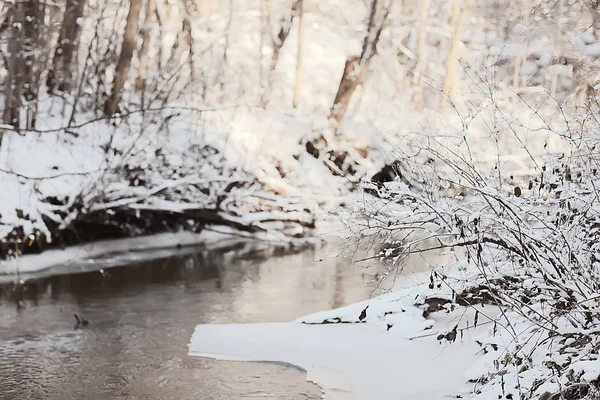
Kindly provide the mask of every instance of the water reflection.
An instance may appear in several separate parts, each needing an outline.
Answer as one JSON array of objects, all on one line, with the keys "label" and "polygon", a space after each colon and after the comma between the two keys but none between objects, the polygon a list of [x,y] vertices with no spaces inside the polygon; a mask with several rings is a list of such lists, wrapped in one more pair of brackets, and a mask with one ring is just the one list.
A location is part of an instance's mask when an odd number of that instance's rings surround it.
[{"label": "water reflection", "polygon": [[[364,284],[363,272],[344,257],[328,258],[328,250],[306,250],[281,257],[281,249],[270,248],[252,252],[227,251],[194,253],[98,271],[36,279],[23,285],[3,284],[0,288],[0,398],[60,399],[101,398],[111,399],[148,398],[154,399],[319,398],[319,389],[305,382],[305,374],[286,365],[220,362],[187,358],[187,343],[195,325],[201,323],[288,321],[303,315],[365,299],[372,293]],[[89,326],[75,330],[75,314],[90,321]]]}]

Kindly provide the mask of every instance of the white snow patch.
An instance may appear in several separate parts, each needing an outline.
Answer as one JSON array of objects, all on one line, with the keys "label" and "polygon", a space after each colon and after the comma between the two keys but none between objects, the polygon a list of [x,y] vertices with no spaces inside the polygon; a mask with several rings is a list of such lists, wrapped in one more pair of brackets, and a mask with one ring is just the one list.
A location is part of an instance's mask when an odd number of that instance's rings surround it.
[{"label": "white snow patch", "polygon": [[307,371],[307,380],[317,383],[324,389],[326,399],[402,399],[425,400],[439,399],[460,392],[464,385],[464,371],[474,360],[477,347],[473,344],[441,346],[434,340],[418,340],[410,341],[387,333],[367,324],[353,325],[342,324],[324,325],[306,325],[295,323],[263,323],[261,324],[199,325],[195,328],[189,348],[189,355],[226,360],[283,362],[295,365]]},{"label": "white snow patch", "polygon": [[18,275],[24,278],[29,273],[37,273],[61,266],[75,267],[79,264],[84,264],[88,260],[109,255],[123,253],[133,253],[171,249],[201,244],[215,248],[225,245],[230,245],[237,241],[250,240],[250,238],[245,239],[240,236],[232,236],[223,228],[223,233],[207,230],[198,234],[190,232],[169,233],[137,237],[126,239],[100,241],[83,245],[70,247],[65,249],[50,250],[40,254],[28,255],[15,259],[0,261],[0,277],[11,279]]}]

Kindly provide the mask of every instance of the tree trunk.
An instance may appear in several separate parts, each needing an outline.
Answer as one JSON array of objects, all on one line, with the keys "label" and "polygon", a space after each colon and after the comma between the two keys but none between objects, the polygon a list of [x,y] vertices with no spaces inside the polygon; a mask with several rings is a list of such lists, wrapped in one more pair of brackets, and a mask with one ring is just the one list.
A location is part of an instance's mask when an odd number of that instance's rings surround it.
[{"label": "tree trunk", "polygon": [[304,42],[304,0],[299,0],[298,4],[298,43],[297,54],[296,77],[294,96],[293,103],[294,108],[298,108],[300,103],[301,98],[301,94],[303,73],[303,64]]},{"label": "tree trunk", "polygon": [[157,41],[158,45],[157,58],[157,70],[162,72],[163,66],[163,54],[164,40],[163,35],[164,29],[162,21],[163,21],[157,5],[156,3],[154,9],[155,13],[155,17],[157,22],[158,28],[158,34]]},{"label": "tree trunk", "polygon": [[155,19],[154,0],[147,0],[145,12],[145,17],[143,26],[141,30],[141,34],[143,42],[139,54],[139,59],[140,63],[136,80],[136,90],[141,91],[145,88],[146,75],[148,64],[148,53],[150,45],[150,24],[154,22]]},{"label": "tree trunk", "polygon": [[60,91],[67,92],[71,90],[73,84],[72,69],[73,56],[77,47],[80,28],[78,21],[82,16],[85,4],[85,0],[67,0],[67,2],[62,24],[59,33],[58,44],[55,51],[53,59],[53,65],[49,71],[46,83],[49,91],[53,91],[55,87]]},{"label": "tree trunk", "polygon": [[[20,111],[23,104],[23,98],[33,105],[33,100],[37,99],[38,83],[34,80],[38,75],[34,72],[41,67],[37,63],[40,35],[40,23],[43,19],[44,6],[38,0],[29,0],[27,1],[19,1],[12,4],[9,10],[9,37],[7,46],[8,54],[6,85],[4,90],[5,102],[2,121],[6,124],[13,126],[19,131],[20,127]],[[27,128],[31,128],[35,123],[35,113],[28,112]]]},{"label": "tree trunk", "polygon": [[225,40],[222,59],[223,58],[222,67],[218,76],[217,81],[219,82],[221,102],[225,99],[225,90],[226,70],[228,62],[228,52],[230,41],[231,28],[234,16],[234,7],[233,0],[229,0],[228,15],[228,19],[226,27]]},{"label": "tree trunk", "polygon": [[[196,4],[197,4],[199,16],[205,22],[210,14],[211,10],[211,0],[197,0]],[[203,100],[206,100],[209,83],[209,78],[208,80],[206,70],[201,64],[201,69],[203,77],[201,80],[201,96]],[[210,24],[206,23],[206,27],[207,32],[211,32]]]},{"label": "tree trunk", "polygon": [[352,95],[358,86],[364,83],[368,69],[368,65],[370,61],[376,53],[376,47],[385,23],[393,5],[393,0],[373,0],[369,19],[367,35],[364,40],[360,56],[353,56],[347,59],[342,76],[329,117],[339,124],[343,119],[347,110]]},{"label": "tree trunk", "polygon": [[600,37],[600,1],[596,0],[591,0],[593,1],[586,2],[589,8],[592,15],[592,25],[594,37],[598,40]]},{"label": "tree trunk", "polygon": [[[563,15],[564,11],[564,0],[559,0],[558,3],[557,23],[554,47],[554,58],[557,58],[560,54],[560,50],[562,31],[562,26],[561,19]],[[558,73],[554,73],[552,78],[551,89],[551,96],[555,98],[556,94],[558,85]]]},{"label": "tree trunk", "polygon": [[453,23],[453,30],[451,48],[448,56],[442,96],[440,100],[440,108],[443,103],[445,96],[453,102],[458,102],[460,93],[459,87],[460,47],[462,42],[461,38],[464,28],[467,10],[467,6],[463,6],[463,0],[454,0],[453,15],[452,19]]},{"label": "tree trunk", "polygon": [[300,6],[301,0],[295,0],[292,6],[291,15],[290,13],[289,20],[287,17],[282,20],[280,24],[280,30],[277,35],[276,39],[272,40],[273,53],[272,54],[270,66],[270,74],[268,90],[269,94],[272,92],[274,84],[274,71],[276,68],[281,50],[290,32],[294,17],[298,11],[298,7]]},{"label": "tree trunk", "polygon": [[360,56],[352,56],[346,60],[342,76],[330,115],[337,123],[341,122],[347,110],[351,98],[358,85],[363,83],[364,77],[365,74],[360,74],[358,63]]},{"label": "tree trunk", "polygon": [[33,1],[30,3],[31,9],[31,17],[28,17],[30,33],[30,44],[26,64],[28,80],[29,84],[25,93],[28,102],[27,107],[27,129],[35,129],[39,99],[39,92],[41,85],[41,72],[47,68],[48,52],[43,50],[45,48],[43,36],[45,28],[44,21],[45,23],[46,3],[43,1]]},{"label": "tree trunk", "polygon": [[0,35],[9,28],[9,26],[11,15],[11,9],[9,5],[5,5],[5,14],[0,23]]},{"label": "tree trunk", "polygon": [[[520,74],[522,65],[525,59],[525,45],[523,37],[520,42],[519,47],[518,53],[515,62],[515,66],[513,78],[513,84],[515,92],[517,92],[520,86]],[[522,24],[526,27],[528,23],[530,11],[527,0],[525,0],[523,6],[521,13],[521,18]]]},{"label": "tree trunk", "polygon": [[258,58],[259,64],[259,85],[261,89],[261,98],[263,105],[265,102],[265,97],[267,85],[266,78],[265,69],[263,63],[263,49],[266,47],[267,39],[270,35],[270,20],[269,15],[268,0],[260,0],[260,34]]},{"label": "tree trunk", "polygon": [[131,0],[125,30],[125,34],[120,56],[115,71],[115,77],[111,96],[107,101],[105,105],[105,115],[110,116],[116,114],[121,95],[130,67],[134,51],[136,47],[139,23],[139,16],[141,8],[141,0]]},{"label": "tree trunk", "polygon": [[423,110],[424,106],[423,89],[423,82],[422,75],[425,73],[427,64],[427,21],[429,13],[430,4],[430,0],[421,0],[421,4],[419,13],[418,36],[418,50],[417,48],[418,60],[415,69],[413,83],[418,85],[414,101],[415,105],[415,110],[419,112]]},{"label": "tree trunk", "polygon": [[23,65],[24,63],[22,51],[24,37],[23,27],[22,23],[25,19],[24,3],[17,2],[9,8],[10,15],[7,17],[9,29],[9,35],[7,48],[9,56],[7,62],[7,70],[6,85],[4,90],[5,100],[3,115],[3,122],[18,129],[20,128],[19,115],[22,100],[23,80]]},{"label": "tree trunk", "polygon": [[37,97],[38,85],[35,79],[35,71],[41,67],[36,62],[38,58],[35,54],[38,54],[41,28],[41,23],[43,23],[44,4],[38,0],[29,0],[24,3],[26,8],[25,13],[26,17],[25,22],[25,37],[23,49],[24,54],[24,62],[25,72],[24,70],[25,86],[24,95],[28,103]]},{"label": "tree trunk", "polygon": [[190,6],[189,1],[191,0],[183,0],[184,4],[185,15],[182,24],[182,29],[184,36],[185,41],[188,48],[188,63],[190,71],[190,77],[192,81],[195,81],[196,75],[194,59],[194,45],[192,27],[190,20],[192,16],[193,12]]}]

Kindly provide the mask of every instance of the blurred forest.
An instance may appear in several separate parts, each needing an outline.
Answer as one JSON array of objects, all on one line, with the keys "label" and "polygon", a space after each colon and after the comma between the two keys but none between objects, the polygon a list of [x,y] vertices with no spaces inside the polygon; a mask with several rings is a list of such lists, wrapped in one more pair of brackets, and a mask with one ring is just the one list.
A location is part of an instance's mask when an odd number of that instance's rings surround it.
[{"label": "blurred forest", "polygon": [[74,125],[80,114],[111,115],[164,106],[175,100],[201,108],[243,104],[277,110],[299,108],[306,114],[328,109],[331,118],[339,124],[347,113],[369,112],[372,116],[418,112],[445,107],[449,101],[455,104],[480,102],[492,92],[495,97],[512,100],[520,96],[554,98],[559,106],[584,106],[595,94],[600,47],[600,2],[585,0],[518,1],[356,0],[340,1],[288,0],[135,0],[127,1],[70,0],[62,1],[19,0],[0,4],[0,79],[4,88],[1,95],[2,119],[7,129],[37,130],[44,104],[60,97],[64,126]]},{"label": "blurred forest", "polygon": [[[315,215],[343,203],[342,197],[388,168],[388,181],[398,176],[412,189],[429,187],[450,197],[463,193],[467,171],[478,171],[471,185],[479,185],[491,175],[496,189],[505,191],[544,175],[543,163],[563,163],[564,154],[585,151],[595,158],[600,129],[596,93],[600,83],[600,3],[587,0],[450,0],[243,0],[133,0],[126,2],[107,0],[20,0],[0,3],[0,111],[0,174],[5,189],[0,195],[0,235],[18,241],[33,231],[67,244],[99,239],[203,227],[206,223],[227,225],[250,232],[285,231],[288,236],[299,237],[315,226]],[[104,227],[89,238],[81,236],[91,222]]]}]

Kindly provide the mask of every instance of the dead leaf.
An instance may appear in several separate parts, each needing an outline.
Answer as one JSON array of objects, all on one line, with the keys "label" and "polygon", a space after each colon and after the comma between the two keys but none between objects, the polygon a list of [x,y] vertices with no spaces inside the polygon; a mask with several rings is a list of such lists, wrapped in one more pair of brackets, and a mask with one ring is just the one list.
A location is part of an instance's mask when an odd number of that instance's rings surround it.
[{"label": "dead leaf", "polygon": [[[457,333],[458,323],[451,331],[445,334],[441,334],[437,336],[437,340],[440,340],[445,339],[450,342],[455,342],[457,337]],[[461,330],[461,334],[462,336],[462,332]]]},{"label": "dead leaf", "polygon": [[367,305],[362,311],[360,315],[359,316],[359,320],[362,321],[366,318],[367,314],[366,315],[366,310],[367,310],[369,306]]},{"label": "dead leaf", "polygon": [[514,189],[514,194],[516,197],[520,197],[522,193],[520,187],[516,186]]}]

